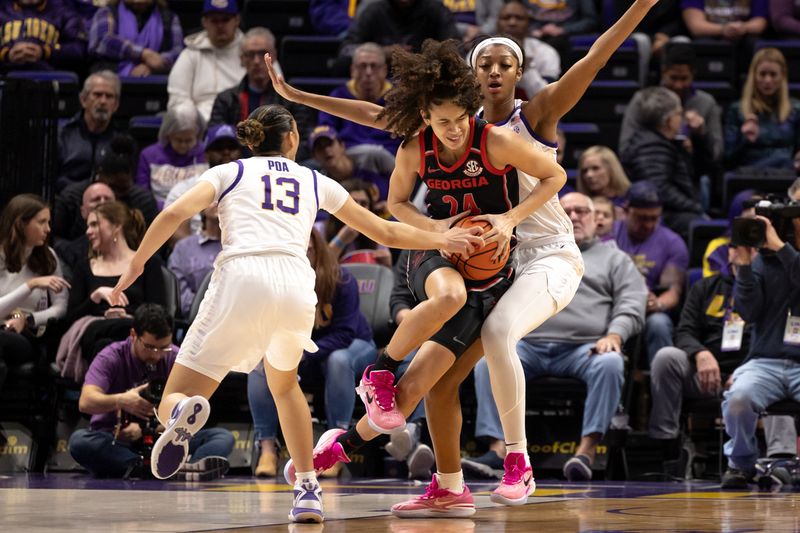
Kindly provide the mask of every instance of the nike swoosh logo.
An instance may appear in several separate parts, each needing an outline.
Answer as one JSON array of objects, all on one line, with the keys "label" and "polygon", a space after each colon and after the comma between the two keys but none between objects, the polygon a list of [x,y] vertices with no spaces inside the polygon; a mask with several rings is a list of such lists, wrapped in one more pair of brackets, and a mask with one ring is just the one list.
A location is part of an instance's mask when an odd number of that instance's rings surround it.
[{"label": "nike swoosh logo", "polygon": [[427,173],[430,173],[441,172],[441,169],[437,168],[429,167],[427,169]]},{"label": "nike swoosh logo", "polygon": [[373,397],[368,393],[366,393],[367,402],[371,404],[373,401]]},{"label": "nike swoosh logo", "polygon": [[466,346],[466,343],[465,343],[458,338],[458,336],[453,336],[453,341],[463,346]]}]

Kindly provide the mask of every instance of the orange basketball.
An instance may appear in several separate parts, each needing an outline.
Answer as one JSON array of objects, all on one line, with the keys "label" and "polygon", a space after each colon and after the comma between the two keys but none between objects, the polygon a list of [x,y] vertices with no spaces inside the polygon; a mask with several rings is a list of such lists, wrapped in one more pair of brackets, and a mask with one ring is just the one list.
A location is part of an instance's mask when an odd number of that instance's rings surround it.
[{"label": "orange basketball", "polygon": [[[492,257],[498,247],[498,242],[492,242],[476,250],[469,257],[458,254],[452,254],[449,258],[464,279],[474,281],[482,281],[490,278],[500,271],[505,266],[509,256],[509,250],[507,249],[504,255],[500,257],[497,262],[492,262]],[[473,226],[477,226],[483,228],[484,232],[488,232],[492,227],[490,223],[486,221],[473,221],[473,216],[468,216],[456,222],[455,226],[468,228]]]}]

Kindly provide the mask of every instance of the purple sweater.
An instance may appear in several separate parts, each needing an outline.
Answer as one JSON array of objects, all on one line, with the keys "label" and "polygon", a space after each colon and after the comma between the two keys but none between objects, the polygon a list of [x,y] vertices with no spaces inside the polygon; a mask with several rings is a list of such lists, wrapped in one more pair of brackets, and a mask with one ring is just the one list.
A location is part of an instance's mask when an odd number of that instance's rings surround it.
[{"label": "purple sweater", "polygon": [[76,61],[85,57],[86,45],[83,33],[83,24],[79,15],[69,6],[58,0],[45,0],[43,4],[37,7],[22,6],[11,0],[5,0],[0,3],[0,23],[2,27],[0,38],[0,62],[9,66],[8,53],[17,42],[29,42],[41,45],[43,52],[41,60],[37,63],[21,65],[25,68],[49,70],[53,68],[51,62]]},{"label": "purple sweater", "polygon": [[800,37],[800,0],[770,0],[769,5],[769,12],[771,23],[776,32],[783,37]]},{"label": "purple sweater", "polygon": [[151,190],[158,204],[160,210],[168,193],[174,185],[190,177],[198,175],[208,169],[208,164],[206,163],[203,144],[199,143],[186,154],[182,155],[176,153],[169,144],[155,143],[143,149],[140,155],[136,178],[136,184]]}]

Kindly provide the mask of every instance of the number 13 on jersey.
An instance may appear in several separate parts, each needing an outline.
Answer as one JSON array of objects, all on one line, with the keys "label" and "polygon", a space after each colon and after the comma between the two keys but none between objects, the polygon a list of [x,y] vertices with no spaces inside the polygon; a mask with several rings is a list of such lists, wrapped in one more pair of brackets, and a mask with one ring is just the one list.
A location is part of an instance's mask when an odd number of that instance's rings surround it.
[{"label": "number 13 on jersey", "polygon": [[[261,177],[264,184],[265,190],[264,202],[262,204],[262,208],[266,210],[275,210],[276,208],[282,212],[294,215],[299,212],[299,184],[296,179],[289,177],[282,176],[275,178],[268,174]],[[276,197],[282,193],[284,199],[277,199],[273,204],[273,193]]]}]

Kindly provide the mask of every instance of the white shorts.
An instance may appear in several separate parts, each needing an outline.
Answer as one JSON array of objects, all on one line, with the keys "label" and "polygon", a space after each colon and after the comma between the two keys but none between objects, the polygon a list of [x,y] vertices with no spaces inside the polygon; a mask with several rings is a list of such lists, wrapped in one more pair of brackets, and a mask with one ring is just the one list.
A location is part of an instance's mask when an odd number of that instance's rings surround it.
[{"label": "white shorts", "polygon": [[522,276],[544,273],[547,279],[547,291],[556,303],[556,313],[568,305],[574,296],[585,270],[584,264],[580,250],[574,241],[563,241],[536,247],[519,247],[515,253],[515,280],[519,280]]},{"label": "white shorts", "polygon": [[234,257],[216,266],[195,320],[189,329],[180,349],[176,362],[220,382],[230,370],[248,373],[265,358],[276,369],[286,371],[294,369],[299,363],[304,351],[314,352],[318,349],[311,339],[315,316],[316,296],[314,289],[316,275],[307,262],[289,254],[270,254],[266,255]]}]

